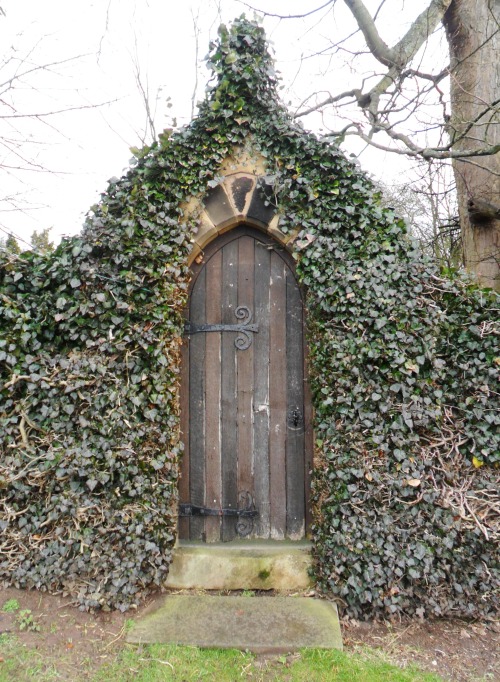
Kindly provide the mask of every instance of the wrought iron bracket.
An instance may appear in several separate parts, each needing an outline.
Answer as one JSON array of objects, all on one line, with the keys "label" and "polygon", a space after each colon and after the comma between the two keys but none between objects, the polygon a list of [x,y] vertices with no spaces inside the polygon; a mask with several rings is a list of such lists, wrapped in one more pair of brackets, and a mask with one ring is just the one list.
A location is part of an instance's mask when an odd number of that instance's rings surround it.
[{"label": "wrought iron bracket", "polygon": [[259,512],[255,508],[253,497],[250,492],[245,491],[238,493],[238,508],[210,508],[190,503],[184,503],[179,505],[179,516],[184,517],[191,517],[195,516],[208,517],[237,517],[236,532],[242,537],[249,535],[253,529],[253,519],[259,516]]},{"label": "wrought iron bracket", "polygon": [[258,333],[260,325],[251,323],[252,318],[252,314],[250,310],[247,306],[238,306],[235,311],[235,316],[242,321],[240,324],[198,324],[191,322],[186,322],[184,330],[185,335],[190,335],[198,333],[217,332],[227,331],[239,333],[234,343],[237,350],[245,350],[250,347],[252,340],[251,333]]},{"label": "wrought iron bracket", "polygon": [[209,508],[202,506],[189,503],[183,503],[179,505],[179,516],[185,517],[200,516],[222,516],[243,517],[254,518],[259,516],[259,512],[255,509],[215,508]]}]

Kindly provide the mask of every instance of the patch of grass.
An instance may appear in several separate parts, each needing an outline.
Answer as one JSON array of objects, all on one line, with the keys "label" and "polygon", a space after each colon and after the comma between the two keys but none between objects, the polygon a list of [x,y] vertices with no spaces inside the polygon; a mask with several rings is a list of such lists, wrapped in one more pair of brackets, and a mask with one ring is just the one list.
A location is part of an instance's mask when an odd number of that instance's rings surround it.
[{"label": "patch of grass", "polygon": [[253,655],[235,650],[201,649],[194,647],[180,647],[173,645],[152,645],[143,648],[129,647],[123,650],[114,664],[104,666],[95,677],[95,682],[161,682],[166,679],[174,681],[197,680],[213,680],[219,682],[233,682],[237,679],[245,679],[244,669],[252,667]]},{"label": "patch of grass", "polygon": [[430,673],[426,673],[413,666],[403,669],[397,667],[382,659],[376,658],[367,659],[357,654],[349,654],[338,651],[312,649],[302,651],[300,658],[296,659],[290,667],[293,681],[316,682],[331,680],[338,682],[439,682],[442,678]]},{"label": "patch of grass", "polygon": [[[48,682],[70,679],[74,682],[162,682],[233,682],[237,680],[257,682],[442,682],[439,676],[420,671],[415,667],[401,669],[389,663],[381,654],[370,649],[359,654],[350,654],[329,650],[309,649],[290,655],[264,657],[236,650],[200,649],[195,647],[168,645],[136,646],[127,645],[113,657],[112,661],[91,672],[92,662],[82,657],[69,663],[61,650],[48,654],[42,650],[27,647],[22,640],[22,635],[2,634],[0,638],[0,653],[3,661],[0,665],[0,682]],[[71,678],[66,675],[71,664]]]},{"label": "patch of grass", "polygon": [[130,618],[125,621],[124,628],[126,633],[130,632],[133,627],[134,627],[135,623],[134,619],[133,619]]},{"label": "patch of grass", "polygon": [[26,682],[35,678],[41,682],[48,682],[51,680],[56,679],[54,675],[49,676],[45,676],[42,667],[42,656],[34,650],[24,646],[17,636],[7,633],[3,633],[0,637],[0,652],[3,660],[0,666],[0,682]]},{"label": "patch of grass", "polygon": [[179,682],[187,680],[225,682],[248,679],[265,682],[329,682],[333,680],[339,682],[439,682],[441,678],[434,675],[422,672],[415,668],[400,669],[383,660],[367,660],[359,655],[350,655],[343,652],[327,650],[305,650],[296,655],[275,657],[266,660],[237,650],[198,649],[194,647],[181,647],[170,645],[153,645],[146,647],[124,649],[113,664],[104,666],[94,678],[97,682],[159,682],[166,679]]},{"label": "patch of grass", "polygon": [[20,609],[20,605],[17,599],[9,599],[9,600],[5,602],[2,608],[2,611],[6,613],[13,613],[19,610]]},{"label": "patch of grass", "polygon": [[[48,656],[41,651],[26,646],[18,636],[4,633],[0,637],[0,654],[3,660],[0,664],[0,682],[34,682],[55,682],[56,680],[67,679],[61,675],[60,669],[64,659],[59,653],[57,658]],[[80,678],[75,672],[75,682]]]}]

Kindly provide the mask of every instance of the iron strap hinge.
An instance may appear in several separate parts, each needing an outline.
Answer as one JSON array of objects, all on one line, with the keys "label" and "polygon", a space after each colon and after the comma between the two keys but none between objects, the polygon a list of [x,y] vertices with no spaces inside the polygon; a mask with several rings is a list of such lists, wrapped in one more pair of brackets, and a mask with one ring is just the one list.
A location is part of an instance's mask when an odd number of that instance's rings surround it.
[{"label": "iron strap hinge", "polygon": [[184,330],[187,335],[204,332],[217,332],[221,331],[242,332],[250,331],[248,332],[258,333],[259,328],[258,324],[245,325],[239,324],[232,325],[230,324],[196,324],[191,322],[187,322],[184,327]]},{"label": "iron strap hinge", "polygon": [[205,507],[189,503],[179,504],[179,516],[222,516],[245,517],[254,518],[259,515],[258,510],[252,509],[219,508],[219,509]]},{"label": "iron strap hinge", "polygon": [[254,519],[260,515],[255,507],[253,496],[249,491],[240,491],[238,494],[238,508],[223,508],[215,509],[189,503],[183,503],[179,505],[179,516],[184,517],[202,516],[200,517],[215,516],[219,517],[228,516],[237,518],[235,529],[237,534],[241,537],[246,537],[253,531]]},{"label": "iron strap hinge", "polygon": [[251,334],[259,333],[259,324],[251,324],[252,318],[252,314],[250,310],[247,306],[238,306],[234,313],[237,319],[241,320],[240,324],[197,324],[189,321],[185,323],[184,329],[184,333],[189,336],[197,333],[216,332],[221,332],[226,331],[238,333],[234,343],[238,350],[245,350],[250,347],[252,340]]}]

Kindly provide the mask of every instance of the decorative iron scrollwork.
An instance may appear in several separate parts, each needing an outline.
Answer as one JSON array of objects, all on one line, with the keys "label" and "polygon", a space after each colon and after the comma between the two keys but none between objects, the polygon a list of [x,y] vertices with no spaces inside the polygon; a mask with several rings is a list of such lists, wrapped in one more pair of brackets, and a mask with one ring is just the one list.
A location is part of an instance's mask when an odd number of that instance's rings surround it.
[{"label": "decorative iron scrollwork", "polygon": [[240,333],[235,340],[235,347],[240,350],[246,350],[252,344],[252,337],[249,332],[258,333],[258,325],[254,325],[250,324],[252,319],[252,314],[250,310],[247,306],[238,306],[235,311],[235,316],[242,321],[242,325],[238,325]]},{"label": "decorative iron scrollwork", "polygon": [[254,523],[254,518],[259,515],[255,508],[253,497],[249,491],[241,491],[238,496],[238,520],[236,524],[236,532],[241,537],[246,537],[253,531]]},{"label": "decorative iron scrollwork", "polygon": [[235,311],[235,316],[243,323],[234,325],[226,324],[197,324],[190,322],[186,322],[184,330],[185,334],[190,335],[198,333],[230,331],[239,333],[235,340],[235,347],[239,350],[245,350],[249,348],[252,342],[252,338],[251,333],[258,333],[259,329],[258,324],[252,324],[252,314],[250,310],[247,306],[238,306]]}]

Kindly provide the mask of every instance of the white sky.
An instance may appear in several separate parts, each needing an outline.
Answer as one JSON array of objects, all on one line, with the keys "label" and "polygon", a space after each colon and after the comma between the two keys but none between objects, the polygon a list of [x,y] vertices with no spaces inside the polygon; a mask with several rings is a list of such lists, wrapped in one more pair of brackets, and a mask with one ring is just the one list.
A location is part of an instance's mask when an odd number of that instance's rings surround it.
[{"label": "white sky", "polygon": [[[135,64],[139,64],[142,86],[149,89],[149,101],[156,110],[155,121],[156,133],[167,127],[189,123],[196,82],[198,86],[195,102],[201,99],[209,74],[202,60],[222,18],[227,23],[245,11],[250,18],[254,13],[237,0],[89,0],[80,3],[61,0],[0,0],[6,16],[0,16],[0,44],[4,54],[0,68],[0,85],[14,75],[41,66],[16,82],[13,91],[0,87],[0,188],[0,236],[10,231],[28,243],[33,230],[50,227],[52,240],[79,232],[87,209],[96,202],[111,176],[119,176],[129,164],[131,146],[139,146],[146,125],[145,108],[134,76]],[[350,31],[350,17],[342,3],[336,2],[335,12],[318,12],[306,20],[283,21],[270,17],[263,22],[283,78],[282,98],[296,106],[315,90],[326,89],[337,91],[359,85],[353,69],[353,55],[341,51],[334,60],[306,58],[333,39]],[[405,31],[411,18],[422,9],[402,0],[391,0],[383,25],[390,43]],[[400,156],[365,151],[360,158],[362,166],[377,177],[399,177],[406,167]],[[321,5],[303,0],[256,0],[253,6],[274,13],[296,14]],[[75,110],[38,118],[5,118],[14,114],[41,114],[70,108]],[[317,114],[304,121],[306,127],[319,131],[324,123]],[[379,0],[367,0],[367,6],[374,9],[380,4]],[[198,63],[196,58],[198,32]]]}]

